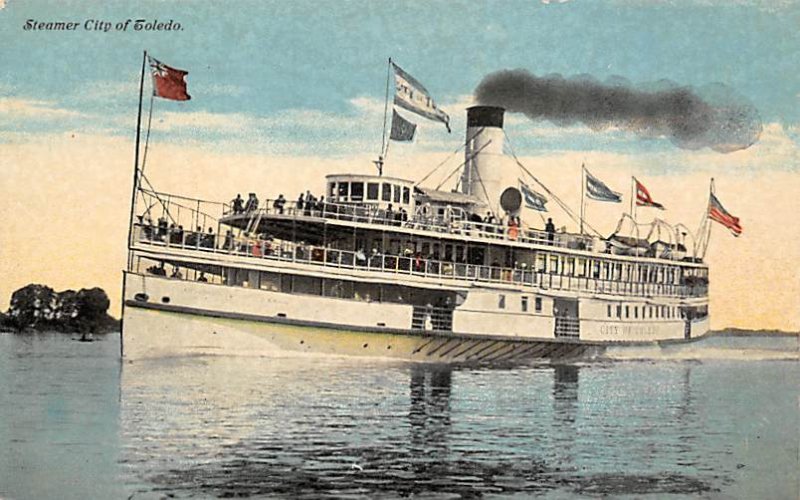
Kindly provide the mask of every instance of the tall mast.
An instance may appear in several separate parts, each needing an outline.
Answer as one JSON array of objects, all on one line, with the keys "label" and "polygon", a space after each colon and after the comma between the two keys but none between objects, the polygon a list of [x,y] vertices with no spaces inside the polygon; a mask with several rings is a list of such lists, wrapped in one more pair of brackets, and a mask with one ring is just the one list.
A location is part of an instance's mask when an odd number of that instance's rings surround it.
[{"label": "tall mast", "polygon": [[383,119],[382,142],[380,153],[377,161],[374,162],[378,169],[380,175],[382,175],[384,159],[388,149],[387,140],[386,138],[387,132],[388,110],[389,106],[389,96],[392,62],[391,57],[388,57],[387,74],[385,96],[384,115]]},{"label": "tall mast", "polygon": [[583,235],[584,233],[585,205],[585,199],[586,177],[585,172],[586,174],[585,164],[582,164],[581,173],[581,199],[580,230],[580,234]]},{"label": "tall mast", "polygon": [[132,253],[130,252],[133,242],[133,224],[138,191],[139,187],[139,153],[142,111],[143,93],[143,86],[147,54],[144,49],[141,69],[140,82],[140,88],[136,132],[133,177],[129,223],[128,240],[128,268],[129,270],[132,262]]}]

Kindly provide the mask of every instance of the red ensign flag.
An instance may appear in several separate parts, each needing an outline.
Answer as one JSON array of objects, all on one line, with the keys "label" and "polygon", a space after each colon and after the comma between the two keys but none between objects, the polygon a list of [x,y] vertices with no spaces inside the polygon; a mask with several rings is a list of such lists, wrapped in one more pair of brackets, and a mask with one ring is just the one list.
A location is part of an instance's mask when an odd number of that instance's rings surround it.
[{"label": "red ensign flag", "polygon": [[153,95],[162,98],[179,101],[186,101],[192,97],[187,93],[187,85],[185,78],[188,72],[183,70],[173,68],[162,63],[154,58],[150,57],[150,65],[152,70],[153,82]]},{"label": "red ensign flag", "polygon": [[646,187],[634,177],[636,188],[636,206],[643,206],[652,207],[664,210],[664,206],[659,203],[654,201]]}]

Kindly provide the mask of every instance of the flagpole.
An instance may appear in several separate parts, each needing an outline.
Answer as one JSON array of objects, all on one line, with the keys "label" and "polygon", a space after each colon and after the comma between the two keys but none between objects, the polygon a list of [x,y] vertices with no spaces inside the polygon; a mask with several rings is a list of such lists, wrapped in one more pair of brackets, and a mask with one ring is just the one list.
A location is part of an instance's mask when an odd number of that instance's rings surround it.
[{"label": "flagpole", "polygon": [[581,204],[580,227],[580,234],[583,235],[584,233],[585,203],[585,195],[586,179],[585,174],[586,170],[585,168],[585,164],[582,164],[581,179],[582,186],[581,187]]},{"label": "flagpole", "polygon": [[135,143],[134,166],[131,199],[130,218],[129,216],[128,246],[129,250],[128,255],[128,269],[130,269],[132,262],[132,254],[130,250],[133,244],[133,224],[135,213],[137,194],[139,187],[139,151],[141,131],[142,106],[143,98],[143,86],[147,55],[147,53],[144,49],[141,70],[140,85]]},{"label": "flagpole", "polygon": [[636,222],[636,215],[635,190],[636,180],[634,176],[632,176],[631,192],[630,205],[630,214],[635,224]]},{"label": "flagpole", "polygon": [[384,157],[388,151],[386,138],[389,100],[389,94],[391,74],[391,70],[392,60],[389,56],[387,66],[387,74],[385,94],[385,101],[383,122],[381,151],[377,163],[379,171],[379,175],[382,175]]}]

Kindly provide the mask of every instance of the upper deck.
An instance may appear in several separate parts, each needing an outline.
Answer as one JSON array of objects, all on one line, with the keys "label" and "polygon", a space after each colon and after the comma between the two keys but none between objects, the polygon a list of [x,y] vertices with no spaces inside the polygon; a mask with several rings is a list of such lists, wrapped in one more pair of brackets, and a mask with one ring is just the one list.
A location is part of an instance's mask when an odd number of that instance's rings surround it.
[{"label": "upper deck", "polygon": [[300,208],[294,203],[276,207],[275,200],[267,199],[264,207],[252,211],[237,212],[226,206],[219,223],[253,234],[263,234],[278,238],[298,239],[311,243],[323,243],[325,235],[335,232],[372,231],[464,243],[478,243],[515,248],[544,249],[588,257],[602,254],[613,260],[663,263],[664,260],[690,267],[706,267],[699,259],[688,257],[682,247],[659,241],[651,244],[635,238],[627,238],[635,244],[626,245],[619,240],[612,241],[593,236],[564,232],[551,232],[513,225],[470,221],[456,212],[427,214],[420,211],[414,214],[387,209],[377,204],[359,203],[338,203],[322,202]]}]

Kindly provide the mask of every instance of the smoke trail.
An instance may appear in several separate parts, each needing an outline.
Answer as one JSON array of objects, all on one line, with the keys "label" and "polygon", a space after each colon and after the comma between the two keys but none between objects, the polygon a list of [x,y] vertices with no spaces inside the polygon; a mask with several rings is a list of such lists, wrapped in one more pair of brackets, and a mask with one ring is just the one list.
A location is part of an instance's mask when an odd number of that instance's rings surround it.
[{"label": "smoke trail", "polygon": [[568,126],[580,122],[597,131],[613,126],[632,131],[644,137],[666,137],[680,148],[691,149],[709,148],[725,153],[748,148],[757,141],[763,127],[755,106],[720,83],[696,89],[664,81],[638,88],[623,78],[615,77],[603,83],[587,75],[565,78],[558,74],[537,77],[524,69],[498,71],[484,77],[475,91],[476,100],[483,105],[500,106],[511,112],[520,112],[532,119],[546,119],[560,126]]}]

